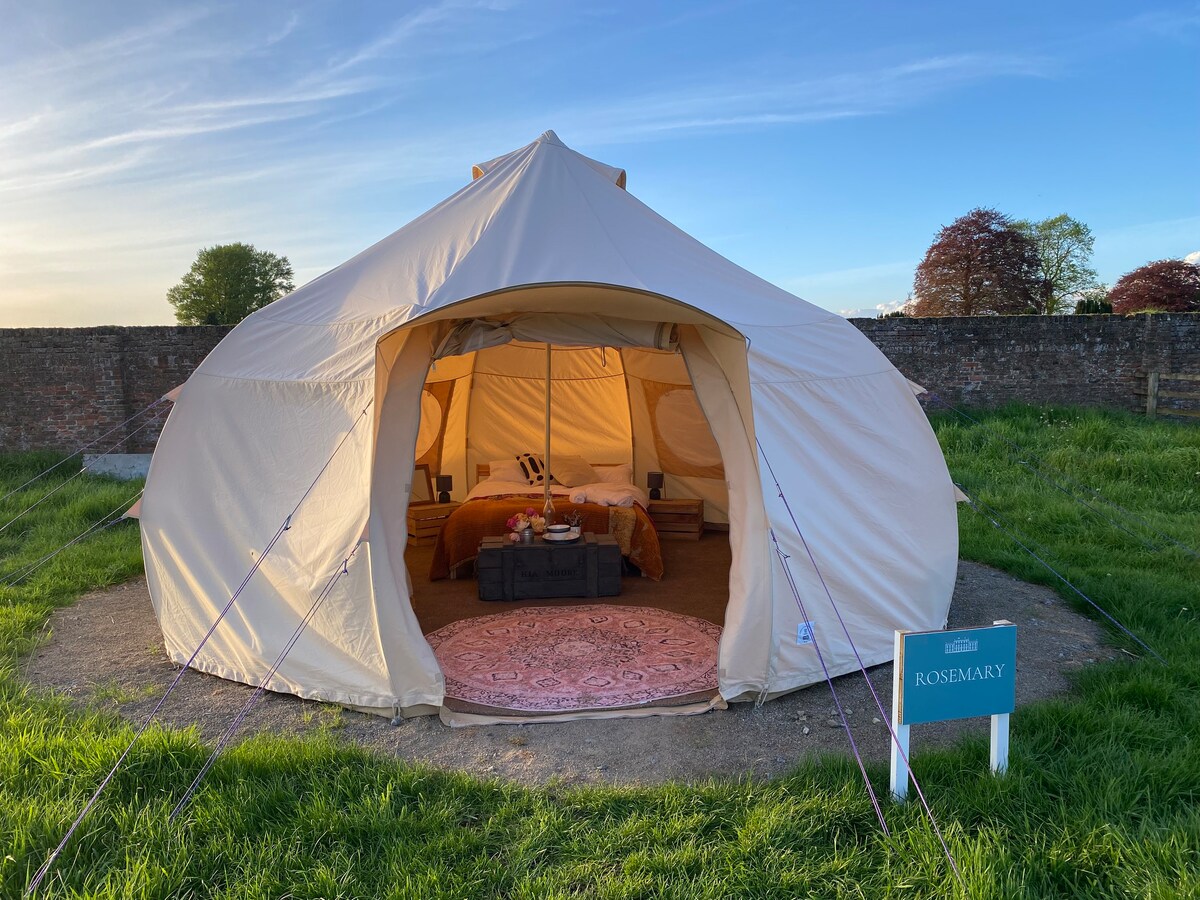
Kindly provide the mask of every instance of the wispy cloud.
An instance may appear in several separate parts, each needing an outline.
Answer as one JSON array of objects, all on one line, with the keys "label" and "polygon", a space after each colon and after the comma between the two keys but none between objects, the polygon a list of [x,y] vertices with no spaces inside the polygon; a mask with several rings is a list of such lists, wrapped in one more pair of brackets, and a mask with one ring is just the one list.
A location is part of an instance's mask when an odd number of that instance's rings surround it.
[{"label": "wispy cloud", "polygon": [[463,4],[452,2],[442,2],[433,6],[418,10],[403,17],[396,22],[381,36],[359,47],[344,58],[336,61],[327,67],[328,74],[337,74],[376,59],[386,52],[393,50],[416,38],[421,33],[447,24],[456,10],[461,8]]},{"label": "wispy cloud", "polygon": [[34,172],[27,171],[5,177],[0,177],[0,193],[16,193],[27,195],[44,192],[48,189],[68,187],[109,179],[118,173],[134,171],[145,161],[147,154],[140,151],[134,151],[114,159],[72,166],[58,166]]},{"label": "wispy cloud", "polygon": [[958,54],[921,58],[894,65],[785,81],[745,82],[733,90],[719,82],[698,85],[685,92],[675,91],[622,97],[618,103],[564,115],[575,129],[576,137],[593,144],[621,143],[707,132],[810,123],[884,114],[916,105],[932,97],[971,84],[998,78],[1043,77],[1054,71],[1055,64],[1037,55]]},{"label": "wispy cloud", "polygon": [[[48,0],[17,9],[0,39],[0,136],[0,325],[11,323],[10,311],[87,295],[91,317],[132,302],[150,322],[170,317],[161,295],[185,270],[199,247],[228,240],[247,240],[289,255],[302,277],[328,268],[412,217],[468,179],[469,164],[514,148],[551,126],[574,146],[605,158],[616,144],[630,156],[678,153],[667,143],[755,133],[782,134],[846,120],[879,121],[997,85],[1056,76],[1064,63],[1032,41],[1022,50],[952,38],[834,50],[819,65],[782,49],[769,63],[750,40],[724,62],[699,52],[690,60],[679,34],[721,29],[726,20],[763,24],[771,4],[726,2],[675,11],[557,4],[550,0],[516,3],[437,0],[396,7],[382,2],[354,8],[319,0],[285,12],[272,5],[98,8]],[[896,295],[878,287],[909,279],[912,263],[883,263],[783,280],[787,286],[839,296],[841,305],[870,306],[875,297]],[[1188,26],[1189,15],[1138,17],[1138,34]],[[628,76],[622,68],[653,46],[663,62]],[[1110,239],[1146,245],[1151,238],[1140,234]],[[794,273],[794,259],[777,266]],[[743,228],[721,221],[714,229]]]},{"label": "wispy cloud", "polygon": [[[0,160],[0,189],[10,192],[41,192],[55,185],[77,186],[90,179],[103,179],[136,163],[173,161],[181,179],[199,171],[219,176],[229,146],[258,147],[291,156],[322,152],[322,148],[287,142],[297,127],[311,132],[380,112],[425,81],[429,65],[422,64],[461,42],[455,32],[473,26],[472,15],[492,15],[501,4],[443,1],[401,17],[381,36],[322,61],[320,53],[279,55],[266,76],[255,57],[299,37],[305,23],[298,14],[250,26],[234,40],[202,10],[176,14],[1,67],[0,77],[35,86],[23,96],[11,92],[0,100],[0,142],[7,151]],[[145,147],[146,154],[138,158],[111,159],[110,152],[128,146]],[[400,52],[410,65],[396,68],[385,59],[389,51]],[[518,38],[498,35],[475,46],[499,46]],[[156,181],[162,167],[150,164],[145,171]],[[213,153],[212,139],[221,139],[225,146]]]},{"label": "wispy cloud", "polygon": [[178,113],[207,113],[266,106],[288,106],[305,103],[317,103],[334,100],[367,92],[379,87],[380,79],[366,77],[279,90],[274,92],[239,96],[233,96],[181,105],[174,110]]},{"label": "wispy cloud", "polygon": [[[326,38],[344,12],[319,4],[286,15],[219,7],[158,14],[141,23],[97,20],[77,29],[51,9],[30,8],[31,29],[47,36],[21,43],[0,38],[0,78],[24,90],[0,93],[0,269],[6,283],[0,298],[0,325],[13,323],[65,294],[90,299],[67,304],[86,321],[163,321],[170,317],[161,295],[180,277],[201,245],[245,239],[291,255],[301,275],[315,275],[361,248],[363,228],[374,239],[421,210],[396,204],[385,225],[365,218],[350,225],[340,198],[368,183],[419,185],[452,175],[466,180],[466,165],[454,162],[451,129],[399,138],[384,118],[459,49],[461,29],[476,34],[475,48],[495,48],[522,38],[484,25],[504,10],[500,4],[440,2],[402,16],[380,36],[359,41]],[[98,310],[132,304],[146,314],[109,315]],[[36,321],[59,321],[43,312]]]},{"label": "wispy cloud", "polygon": [[1122,24],[1127,31],[1147,33],[1155,37],[1179,41],[1188,40],[1200,33],[1200,6],[1192,5],[1184,9],[1170,9],[1148,10],[1131,17]]},{"label": "wispy cloud", "polygon": [[296,12],[292,12],[288,18],[278,30],[273,33],[268,34],[263,40],[262,45],[264,49],[272,47],[282,42],[295,31],[300,21],[300,15]]}]

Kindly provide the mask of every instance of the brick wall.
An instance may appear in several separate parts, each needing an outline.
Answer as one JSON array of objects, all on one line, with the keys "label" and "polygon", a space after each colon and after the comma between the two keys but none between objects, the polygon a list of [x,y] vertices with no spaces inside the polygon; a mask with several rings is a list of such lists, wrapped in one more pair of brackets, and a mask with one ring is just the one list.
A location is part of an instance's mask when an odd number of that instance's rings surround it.
[{"label": "brick wall", "polygon": [[1162,314],[1131,316],[1032,316],[862,319],[853,321],[907,377],[956,405],[989,407],[1015,401],[1039,404],[1096,406],[1132,410],[1144,408],[1145,375],[1150,371],[1200,373],[1200,314]]},{"label": "brick wall", "polygon": [[[1088,405],[1124,409],[1143,409],[1144,375],[1150,371],[1200,373],[1200,314],[1137,316],[990,317],[921,319],[901,318],[853,320],[908,377],[954,404],[984,407],[1015,401],[1039,404]],[[229,329],[220,327],[133,327],[0,329],[0,451],[46,449],[74,451],[130,417],[185,380]],[[151,451],[159,430],[156,423],[129,437],[144,420],[139,419],[92,449],[131,453]]]},{"label": "brick wall", "polygon": [[[129,327],[0,329],[0,451],[44,449],[73,451],[111,430],[184,381],[229,329],[221,327]],[[147,452],[153,449],[160,423],[145,415],[96,445],[94,451]]]}]

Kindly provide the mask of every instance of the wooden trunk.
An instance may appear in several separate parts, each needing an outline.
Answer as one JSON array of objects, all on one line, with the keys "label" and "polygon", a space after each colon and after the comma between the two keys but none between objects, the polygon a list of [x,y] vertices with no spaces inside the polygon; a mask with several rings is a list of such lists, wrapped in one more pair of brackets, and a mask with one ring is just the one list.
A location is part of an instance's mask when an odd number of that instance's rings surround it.
[{"label": "wooden trunk", "polygon": [[551,543],[538,538],[531,544],[514,543],[506,537],[487,537],[482,540],[476,564],[480,600],[511,600],[615,596],[620,593],[621,559],[619,546],[612,535],[587,532],[578,541],[567,543]]}]

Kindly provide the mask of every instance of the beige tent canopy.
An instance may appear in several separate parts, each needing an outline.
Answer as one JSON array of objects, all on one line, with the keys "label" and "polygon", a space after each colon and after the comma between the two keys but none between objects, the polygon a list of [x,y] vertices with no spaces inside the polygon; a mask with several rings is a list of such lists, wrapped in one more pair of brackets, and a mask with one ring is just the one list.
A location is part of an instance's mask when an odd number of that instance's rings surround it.
[{"label": "beige tent canopy", "polygon": [[[704,497],[708,519],[727,523],[732,559],[725,627],[719,651],[720,693],[729,701],[776,695],[823,679],[814,646],[796,639],[802,618],[774,541],[785,556],[831,673],[851,671],[857,664],[821,582],[822,575],[865,663],[889,659],[894,628],[942,628],[956,572],[957,538],[954,490],[934,436],[904,377],[852,325],[747,273],[672,226],[624,190],[624,172],[587,159],[547,133],[526,147],[475,168],[475,180],[427,213],[334,270],[246,319],[221,342],[184,386],[154,455],[142,510],[143,542],[152,596],[171,658],[186,662],[283,520],[305,496],[291,522],[193,664],[204,671],[252,684],[260,681],[331,573],[365,534],[354,562],[272,680],[273,689],[386,713],[436,711],[443,701],[442,673],[411,609],[412,583],[405,566],[406,518],[414,459],[453,477],[458,497],[474,482],[475,465],[543,446],[547,343],[552,347],[552,449],[598,462],[630,462],[641,485],[648,471],[665,471],[671,496]],[[820,568],[810,564],[801,531]]]}]

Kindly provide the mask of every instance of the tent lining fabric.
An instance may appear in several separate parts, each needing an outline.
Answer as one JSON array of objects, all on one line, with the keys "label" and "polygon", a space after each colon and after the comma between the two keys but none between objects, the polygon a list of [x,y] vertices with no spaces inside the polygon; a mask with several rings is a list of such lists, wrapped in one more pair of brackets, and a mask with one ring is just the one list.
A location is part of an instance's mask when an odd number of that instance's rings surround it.
[{"label": "tent lining fabric", "polygon": [[[554,383],[575,382],[582,383],[604,381],[623,378],[623,374],[615,373],[611,375],[588,376],[582,377],[554,377]],[[529,381],[540,382],[544,381],[544,377],[517,375],[503,375],[490,373],[482,373],[485,377],[515,381]],[[557,345],[553,352],[559,352]]]},{"label": "tent lining fabric", "polygon": [[[456,300],[441,307],[424,312],[380,335],[379,342],[384,342],[395,332],[414,325],[447,319],[466,319],[458,309],[467,304],[480,305],[480,311],[473,314],[470,318],[482,318],[531,312],[554,311],[537,307],[522,307],[510,310],[490,309],[490,302],[525,292],[540,292],[548,289],[565,292],[575,289],[594,289],[601,292],[613,292],[624,295],[635,295],[661,302],[675,312],[681,309],[687,312],[686,316],[672,315],[671,319],[682,324],[705,324],[738,337],[743,337],[733,323],[719,319],[687,302],[659,293],[632,286],[602,282],[590,282],[559,281],[555,282],[533,282],[509,286]],[[640,318],[645,321],[653,321],[662,317],[657,314],[622,315],[623,318]]]}]

